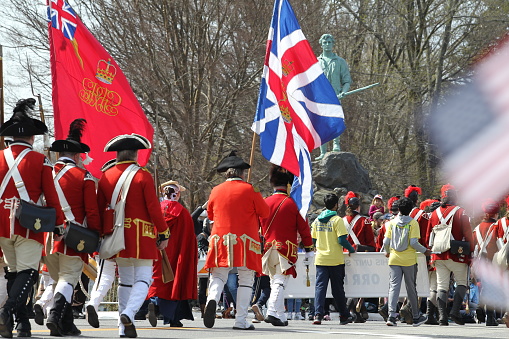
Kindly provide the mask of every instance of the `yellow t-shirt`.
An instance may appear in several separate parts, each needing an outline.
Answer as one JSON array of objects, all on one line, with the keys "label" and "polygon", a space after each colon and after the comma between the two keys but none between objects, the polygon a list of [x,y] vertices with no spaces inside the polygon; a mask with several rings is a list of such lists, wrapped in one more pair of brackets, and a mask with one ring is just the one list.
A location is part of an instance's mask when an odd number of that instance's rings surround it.
[{"label": "yellow t-shirt", "polygon": [[316,239],[316,250],[315,265],[328,266],[336,266],[344,263],[343,248],[338,242],[338,237],[348,234],[342,218],[336,215],[332,217],[326,223],[318,221],[318,218],[311,224],[311,235],[313,239]]},{"label": "yellow t-shirt", "polygon": [[[403,251],[396,251],[391,246],[390,250],[390,254],[388,263],[389,265],[406,266],[411,266],[417,264],[417,256],[416,251],[410,244],[410,239],[415,238],[420,239],[420,231],[419,224],[413,218],[409,224],[410,229],[409,236],[409,243],[407,249]],[[384,237],[391,239],[392,235],[392,227],[398,227],[393,219],[387,226],[387,232]]]}]

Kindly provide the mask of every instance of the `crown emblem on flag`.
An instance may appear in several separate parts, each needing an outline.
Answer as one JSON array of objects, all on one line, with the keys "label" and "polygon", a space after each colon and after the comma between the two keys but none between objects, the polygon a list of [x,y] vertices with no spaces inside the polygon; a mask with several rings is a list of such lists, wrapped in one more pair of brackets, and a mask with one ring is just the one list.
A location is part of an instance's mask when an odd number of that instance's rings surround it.
[{"label": "crown emblem on flag", "polygon": [[292,120],[288,107],[280,107],[280,111],[283,119],[286,123],[290,123]]},{"label": "crown emblem on flag", "polygon": [[283,76],[288,76],[288,74],[292,72],[294,69],[292,65],[295,62],[291,61],[285,60],[283,65],[282,66],[282,72]]},{"label": "crown emblem on flag", "polygon": [[111,84],[116,74],[116,68],[111,63],[111,58],[107,61],[103,60],[99,60],[99,61],[97,65],[96,78],[101,81],[107,84]]}]

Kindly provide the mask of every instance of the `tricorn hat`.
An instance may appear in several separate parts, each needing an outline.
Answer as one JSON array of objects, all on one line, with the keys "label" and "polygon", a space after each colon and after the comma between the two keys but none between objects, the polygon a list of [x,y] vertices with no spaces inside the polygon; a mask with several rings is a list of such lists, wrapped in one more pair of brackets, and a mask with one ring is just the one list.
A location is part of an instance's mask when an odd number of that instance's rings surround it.
[{"label": "tricorn hat", "polygon": [[231,151],[231,153],[227,157],[223,159],[217,167],[217,172],[222,173],[222,172],[226,172],[229,168],[248,169],[251,167],[248,163],[244,162],[242,158],[241,158],[236,155],[236,151]]},{"label": "tricorn hat", "polygon": [[51,146],[50,151],[59,152],[82,153],[86,153],[90,151],[90,147],[82,142],[81,144],[81,139],[86,123],[87,123],[85,119],[76,119],[71,123],[68,137],[64,140],[57,140],[53,142]]},{"label": "tricorn hat", "polygon": [[30,111],[34,109],[36,101],[32,97],[27,99],[22,99],[18,101],[13,111],[13,116],[6,122],[0,126],[0,136],[29,136],[45,134],[48,130],[47,126],[42,122],[29,116]]},{"label": "tricorn hat", "polygon": [[101,166],[101,171],[104,172],[116,165],[116,158],[109,160],[103,164],[102,168]]},{"label": "tricorn hat", "polygon": [[132,150],[149,149],[152,147],[150,141],[145,137],[141,135],[133,133],[134,134],[126,134],[117,136],[111,139],[106,145],[103,152],[121,151],[126,150]]}]

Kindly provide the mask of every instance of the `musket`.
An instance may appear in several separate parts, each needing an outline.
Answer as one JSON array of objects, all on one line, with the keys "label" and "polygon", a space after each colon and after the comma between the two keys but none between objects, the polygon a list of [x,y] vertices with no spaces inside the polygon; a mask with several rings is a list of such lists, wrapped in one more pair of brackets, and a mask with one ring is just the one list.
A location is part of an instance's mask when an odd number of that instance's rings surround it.
[{"label": "musket", "polygon": [[[46,124],[45,121],[44,111],[42,103],[42,99],[41,94],[36,94],[34,90],[32,79],[31,70],[31,65],[27,54],[27,67],[29,75],[29,79],[32,93],[33,96],[37,97],[38,101],[40,118],[42,123]],[[50,157],[50,150],[49,152],[50,144],[49,136],[46,132],[43,136],[44,146],[44,150],[48,159],[52,159]]]},{"label": "musket", "polygon": [[366,90],[379,85],[379,83],[376,83],[363,87],[350,91],[347,92],[343,94],[343,98],[344,97],[348,95],[354,94],[359,92],[362,91]]},{"label": "musket", "polygon": [[[4,94],[3,73],[3,49],[1,44],[0,47],[0,124],[2,124],[3,126],[4,120]],[[0,150],[3,150],[5,147],[4,141],[4,137],[2,135],[0,138]]]}]

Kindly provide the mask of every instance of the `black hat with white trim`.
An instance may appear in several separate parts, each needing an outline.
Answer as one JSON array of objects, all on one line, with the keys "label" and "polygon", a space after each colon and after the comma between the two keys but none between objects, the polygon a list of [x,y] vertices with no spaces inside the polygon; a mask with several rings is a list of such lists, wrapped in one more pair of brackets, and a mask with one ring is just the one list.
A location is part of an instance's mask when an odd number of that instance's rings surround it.
[{"label": "black hat with white trim", "polygon": [[42,122],[36,119],[30,118],[29,113],[34,109],[36,101],[32,98],[27,99],[22,99],[18,101],[13,111],[13,115],[10,119],[0,126],[0,136],[29,136],[45,134],[48,130],[47,126]]},{"label": "black hat with white trim", "polygon": [[59,152],[82,153],[86,153],[90,151],[90,147],[80,141],[85,127],[87,123],[85,119],[76,119],[71,123],[69,133],[66,140],[57,140],[53,142],[51,146],[50,151]]},{"label": "black hat with white trim", "polygon": [[106,145],[103,152],[108,152],[128,150],[132,150],[149,149],[152,147],[150,141],[145,137],[141,135],[132,133],[134,134],[126,134],[117,136],[111,139]]},{"label": "black hat with white trim", "polygon": [[220,172],[225,172],[230,168],[248,169],[251,167],[248,163],[244,162],[242,158],[241,158],[236,155],[236,151],[232,151],[227,157],[223,159],[217,167],[217,172],[222,173]]}]

